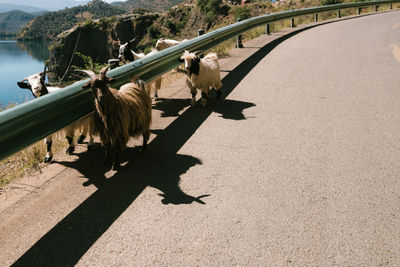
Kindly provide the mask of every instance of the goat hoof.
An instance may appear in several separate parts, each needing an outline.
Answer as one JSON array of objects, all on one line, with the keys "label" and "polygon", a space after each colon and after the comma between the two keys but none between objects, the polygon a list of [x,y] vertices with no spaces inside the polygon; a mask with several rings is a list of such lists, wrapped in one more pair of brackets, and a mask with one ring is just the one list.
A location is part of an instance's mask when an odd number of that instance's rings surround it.
[{"label": "goat hoof", "polygon": [[83,144],[84,140],[86,136],[84,135],[80,135],[77,141],[78,144]]},{"label": "goat hoof", "polygon": [[114,162],[112,169],[112,170],[116,171],[119,170],[120,166],[119,164],[115,163]]},{"label": "goat hoof", "polygon": [[93,151],[95,149],[95,145],[94,144],[90,145],[90,143],[87,147],[88,152],[89,151]]},{"label": "goat hoof", "polygon": [[104,166],[106,170],[110,170],[112,168],[113,164],[113,162],[108,158],[106,158],[104,164]]},{"label": "goat hoof", "polygon": [[66,153],[70,155],[74,152],[75,147],[71,146],[67,148]]},{"label": "goat hoof", "polygon": [[52,156],[46,156],[44,160],[45,163],[50,163],[52,160]]},{"label": "goat hoof", "polygon": [[110,170],[112,167],[112,163],[111,162],[107,162],[104,164],[105,170]]}]

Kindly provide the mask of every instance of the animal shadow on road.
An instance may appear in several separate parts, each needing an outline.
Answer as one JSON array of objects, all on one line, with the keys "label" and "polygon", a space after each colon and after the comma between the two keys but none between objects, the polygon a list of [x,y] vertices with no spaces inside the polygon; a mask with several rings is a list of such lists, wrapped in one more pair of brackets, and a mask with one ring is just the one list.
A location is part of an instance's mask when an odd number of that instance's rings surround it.
[{"label": "animal shadow on road", "polygon": [[[176,119],[149,144],[147,152],[140,152],[135,148],[122,152],[121,160],[129,162],[110,178],[106,179],[102,165],[104,161],[102,148],[92,152],[86,152],[78,154],[79,160],[72,162],[58,162],[69,167],[76,169],[89,179],[85,184],[94,184],[98,189],[82,203],[64,218],[38,241],[12,265],[16,266],[71,266],[75,265],[88,250],[107,230],[135,200],[148,185],[161,191],[162,203],[183,204],[197,203],[204,204],[206,194],[196,197],[184,193],[179,186],[180,176],[192,167],[201,163],[200,159],[187,155],[181,155],[177,153],[207,118],[214,112],[220,113],[223,118],[238,120],[244,119],[242,110],[255,104],[236,101],[224,100],[240,82],[257,64],[264,57],[280,43],[306,29],[302,29],[279,38],[271,42],[260,49],[225,76],[223,80],[222,95],[220,100],[212,100],[206,108],[189,108]],[[165,107],[162,109],[170,109],[166,114],[177,114],[176,110]]]}]

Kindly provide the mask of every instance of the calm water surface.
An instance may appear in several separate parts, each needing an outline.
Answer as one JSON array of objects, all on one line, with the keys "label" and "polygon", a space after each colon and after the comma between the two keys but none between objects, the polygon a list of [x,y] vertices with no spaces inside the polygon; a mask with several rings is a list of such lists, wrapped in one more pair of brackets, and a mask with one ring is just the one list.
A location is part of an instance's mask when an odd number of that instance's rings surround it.
[{"label": "calm water surface", "polygon": [[29,90],[20,89],[17,85],[17,82],[22,80],[26,77],[39,72],[43,71],[44,65],[44,61],[48,59],[49,54],[48,49],[48,44],[41,42],[20,42],[4,40],[0,40],[0,106],[6,106],[11,103],[14,104],[25,102],[33,98],[33,97]]}]

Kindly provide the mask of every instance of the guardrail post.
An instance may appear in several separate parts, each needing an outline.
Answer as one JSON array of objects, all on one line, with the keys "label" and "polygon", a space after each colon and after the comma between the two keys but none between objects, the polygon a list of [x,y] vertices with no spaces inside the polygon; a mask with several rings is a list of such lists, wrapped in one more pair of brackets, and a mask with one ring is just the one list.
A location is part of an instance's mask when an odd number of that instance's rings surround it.
[{"label": "guardrail post", "polygon": [[[243,48],[242,39],[242,35],[240,34],[238,35],[237,36],[237,41],[236,48]],[[242,20],[239,18],[238,17],[237,22],[239,22]]]},{"label": "guardrail post", "polygon": [[198,29],[198,36],[200,36],[204,34],[205,33],[204,29]]},{"label": "guardrail post", "polygon": [[374,5],[374,11],[377,12],[378,10],[378,5]]},{"label": "guardrail post", "polygon": [[270,35],[270,24],[266,24],[266,34],[269,35]]},{"label": "guardrail post", "polygon": [[390,7],[388,8],[393,9],[392,4],[393,3],[390,3]]},{"label": "guardrail post", "polygon": [[109,59],[108,62],[109,67],[110,65],[110,69],[113,69],[119,66],[119,60],[117,59]]},{"label": "guardrail post", "polygon": [[341,16],[340,8],[337,12],[337,18],[340,18]]},{"label": "guardrail post", "polygon": [[357,9],[357,15],[360,15],[361,13],[361,8],[359,6]]},{"label": "guardrail post", "polygon": [[314,16],[314,22],[318,22],[318,13],[315,13]]},{"label": "guardrail post", "polygon": [[291,27],[294,28],[295,26],[294,17],[292,17],[291,20]]}]

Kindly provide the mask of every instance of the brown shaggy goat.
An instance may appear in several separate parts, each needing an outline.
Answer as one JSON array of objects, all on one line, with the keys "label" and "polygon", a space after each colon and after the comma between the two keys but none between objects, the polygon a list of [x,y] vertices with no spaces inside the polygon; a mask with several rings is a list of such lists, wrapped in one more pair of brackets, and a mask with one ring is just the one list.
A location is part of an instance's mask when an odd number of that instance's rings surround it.
[{"label": "brown shaggy goat", "polygon": [[95,75],[92,71],[84,71],[90,76],[90,80],[83,88],[91,87],[95,96],[95,101],[96,113],[95,120],[96,128],[100,136],[102,145],[105,147],[106,155],[106,168],[118,169],[120,162],[119,163],[118,153],[125,148],[128,141],[131,136],[136,138],[143,135],[143,149],[145,149],[150,135],[150,127],[152,111],[151,107],[152,103],[151,98],[144,86],[143,82],[133,83],[128,83],[124,85],[118,90],[109,87],[109,83],[115,79],[106,77],[106,73],[109,67],[105,67],[101,71],[99,75]]}]

